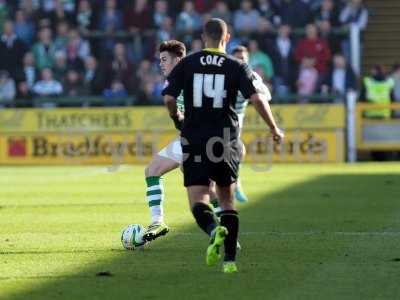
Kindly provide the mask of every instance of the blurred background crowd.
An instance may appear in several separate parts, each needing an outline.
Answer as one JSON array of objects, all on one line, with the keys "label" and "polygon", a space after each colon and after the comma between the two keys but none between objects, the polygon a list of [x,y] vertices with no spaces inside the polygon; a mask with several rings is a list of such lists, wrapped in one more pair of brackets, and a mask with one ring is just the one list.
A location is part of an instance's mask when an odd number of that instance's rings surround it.
[{"label": "blurred background crowd", "polygon": [[[350,48],[347,29],[350,24],[356,24],[363,33],[368,24],[368,11],[361,0],[242,0],[198,0],[188,1],[168,0],[12,0],[0,0],[0,28],[2,28],[0,44],[0,106],[32,106],[36,97],[80,97],[89,95],[101,97],[106,105],[119,105],[116,99],[129,98],[131,104],[149,105],[163,103],[160,95],[164,79],[159,73],[157,47],[161,40],[178,39],[185,43],[190,53],[202,49],[201,32],[203,22],[212,17],[220,17],[230,25],[231,40],[228,45],[228,53],[237,45],[242,44],[248,46],[250,53],[250,64],[271,88],[275,98],[288,102],[312,102],[315,94],[330,96],[330,101],[343,100],[342,94],[351,89],[357,89],[359,81],[349,64]],[[62,106],[69,102],[61,104],[54,100],[52,104]],[[85,101],[72,104],[87,105]]]}]

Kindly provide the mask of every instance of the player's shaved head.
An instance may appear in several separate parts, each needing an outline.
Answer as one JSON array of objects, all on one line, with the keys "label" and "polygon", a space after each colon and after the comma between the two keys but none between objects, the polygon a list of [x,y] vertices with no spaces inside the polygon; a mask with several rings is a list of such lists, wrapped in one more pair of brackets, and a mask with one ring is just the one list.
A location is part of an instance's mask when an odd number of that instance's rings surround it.
[{"label": "player's shaved head", "polygon": [[165,51],[169,53],[173,56],[176,57],[181,58],[185,56],[186,56],[186,49],[185,45],[181,42],[176,40],[169,40],[161,43],[159,47],[159,51],[160,53]]},{"label": "player's shaved head", "polygon": [[227,24],[221,19],[217,18],[213,18],[211,19],[205,23],[203,32],[204,32],[205,37],[212,41],[217,42],[218,42],[224,39],[228,31],[227,26]]}]

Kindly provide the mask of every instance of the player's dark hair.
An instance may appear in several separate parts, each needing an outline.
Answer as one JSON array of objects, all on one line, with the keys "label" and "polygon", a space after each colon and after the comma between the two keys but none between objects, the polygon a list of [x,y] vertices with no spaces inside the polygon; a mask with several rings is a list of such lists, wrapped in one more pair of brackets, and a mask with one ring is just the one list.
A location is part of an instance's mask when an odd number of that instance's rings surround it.
[{"label": "player's dark hair", "polygon": [[237,53],[248,53],[248,51],[247,47],[246,47],[242,45],[239,45],[235,47],[232,51],[232,55],[235,55]]},{"label": "player's dark hair", "polygon": [[176,40],[169,40],[161,43],[159,47],[159,51],[160,53],[165,51],[176,57],[182,58],[183,57],[186,55],[186,49],[185,45],[181,42]]},{"label": "player's dark hair", "polygon": [[203,30],[205,35],[210,39],[214,41],[221,41],[228,30],[227,28],[227,24],[221,19],[217,18],[213,18],[211,19],[205,23],[204,28]]}]

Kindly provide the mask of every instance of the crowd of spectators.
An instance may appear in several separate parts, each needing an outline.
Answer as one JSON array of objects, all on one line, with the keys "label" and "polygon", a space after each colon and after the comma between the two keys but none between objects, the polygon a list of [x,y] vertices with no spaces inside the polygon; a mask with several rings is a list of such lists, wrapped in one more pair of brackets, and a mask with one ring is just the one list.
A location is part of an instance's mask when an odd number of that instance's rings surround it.
[{"label": "crowd of spectators", "polygon": [[0,26],[2,30],[0,42],[0,105],[18,106],[20,98],[25,102],[38,96],[62,96],[69,97],[90,95],[103,96],[107,105],[115,104],[113,99],[132,96],[137,104],[161,104],[160,92],[163,86],[163,79],[158,69],[157,46],[160,41],[174,38],[185,42],[190,53],[202,49],[201,32],[203,22],[212,17],[223,18],[229,25],[231,39],[227,48],[229,53],[236,45],[242,44],[248,46],[250,53],[250,64],[270,86],[275,96],[282,97],[299,93],[302,102],[310,101],[309,96],[317,93],[342,95],[346,90],[356,88],[357,80],[349,64],[348,36],[340,31],[350,24],[357,24],[362,31],[367,27],[368,11],[361,0],[224,0],[196,0],[190,1],[170,0],[13,0],[0,0]]}]

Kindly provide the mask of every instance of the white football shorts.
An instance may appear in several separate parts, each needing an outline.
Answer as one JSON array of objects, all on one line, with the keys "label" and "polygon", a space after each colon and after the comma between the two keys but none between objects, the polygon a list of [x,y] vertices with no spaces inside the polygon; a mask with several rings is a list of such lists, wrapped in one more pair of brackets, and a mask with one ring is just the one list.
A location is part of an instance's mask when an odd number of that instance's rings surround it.
[{"label": "white football shorts", "polygon": [[183,156],[180,138],[178,136],[177,138],[171,141],[167,146],[160,150],[158,154],[159,156],[167,158],[172,160],[180,164],[182,163]]}]

